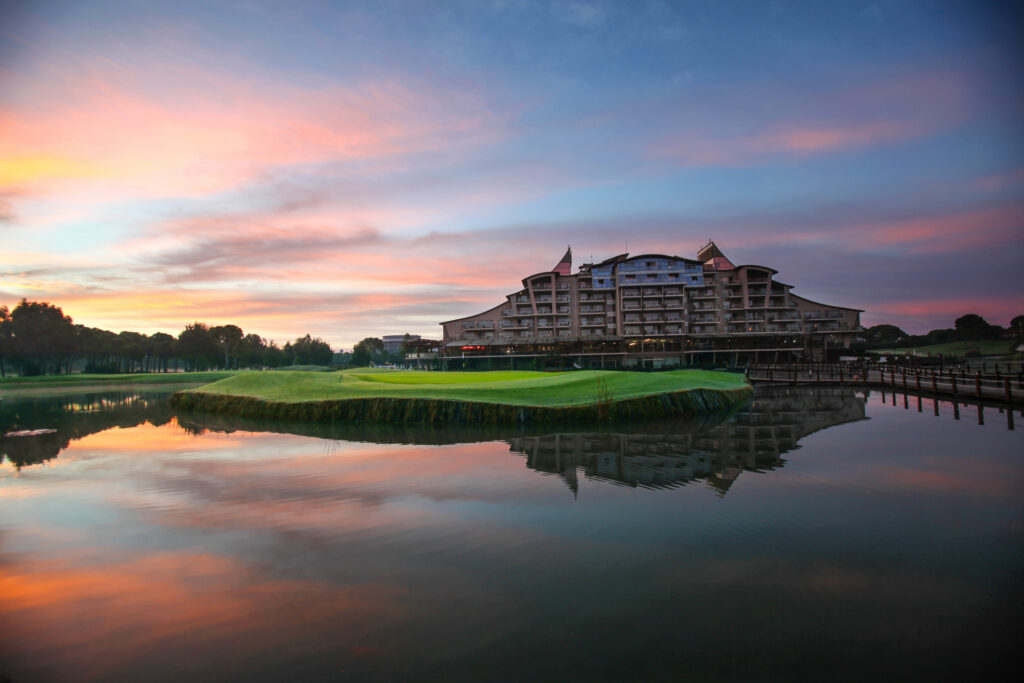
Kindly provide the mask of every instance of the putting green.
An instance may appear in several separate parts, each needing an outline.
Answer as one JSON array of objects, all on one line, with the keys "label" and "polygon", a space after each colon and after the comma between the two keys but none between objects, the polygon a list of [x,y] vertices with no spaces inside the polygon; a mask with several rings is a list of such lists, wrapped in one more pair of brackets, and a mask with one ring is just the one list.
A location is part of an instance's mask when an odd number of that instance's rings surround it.
[{"label": "putting green", "polygon": [[610,401],[615,402],[640,397],[702,389],[722,391],[748,390],[749,386],[742,375],[711,371],[691,370],[645,373],[600,370],[553,373],[523,371],[455,372],[391,371],[362,368],[332,373],[312,372],[292,372],[286,373],[254,372],[242,373],[186,392],[247,397],[278,402],[297,402],[376,398],[410,398],[491,403],[518,406],[558,407],[587,405]]}]

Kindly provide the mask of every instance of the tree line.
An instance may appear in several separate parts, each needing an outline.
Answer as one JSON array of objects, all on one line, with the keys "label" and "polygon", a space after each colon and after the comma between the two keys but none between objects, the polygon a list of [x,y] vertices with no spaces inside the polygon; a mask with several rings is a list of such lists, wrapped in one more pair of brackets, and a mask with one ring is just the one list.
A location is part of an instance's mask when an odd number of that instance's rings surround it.
[{"label": "tree line", "polygon": [[101,373],[148,372],[166,372],[179,369],[198,370],[250,368],[273,368],[294,365],[327,365],[333,360],[333,352],[327,342],[308,334],[286,344],[282,347],[253,333],[245,334],[240,327],[230,324],[212,326],[199,322],[186,325],[177,337],[161,332],[150,335],[127,331],[118,333],[77,324],[58,307],[45,302],[31,302],[24,299],[12,310],[0,305],[0,376],[6,376],[7,370],[12,369],[20,376],[67,373],[84,364],[84,371]]},{"label": "tree line", "polygon": [[953,328],[934,329],[923,335],[910,335],[896,325],[882,324],[867,328],[861,336],[863,341],[856,345],[866,349],[871,348],[915,347],[963,341],[975,341],[1009,339],[1024,339],[1024,315],[1014,317],[1007,328],[991,324],[978,314],[967,314],[955,319]]}]

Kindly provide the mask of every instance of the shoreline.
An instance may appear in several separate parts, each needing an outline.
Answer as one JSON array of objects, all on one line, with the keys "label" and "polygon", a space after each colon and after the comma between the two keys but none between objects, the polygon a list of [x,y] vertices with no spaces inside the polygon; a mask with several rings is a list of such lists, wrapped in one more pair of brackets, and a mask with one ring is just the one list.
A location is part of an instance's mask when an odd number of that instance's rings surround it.
[{"label": "shoreline", "polygon": [[351,422],[403,424],[441,424],[445,423],[499,425],[595,422],[612,422],[698,415],[732,411],[750,401],[753,396],[753,386],[747,385],[733,389],[694,388],[673,392],[665,392],[608,402],[561,406],[541,406],[453,399],[387,396],[299,401],[278,401],[250,396],[193,390],[176,392],[169,399],[170,406],[179,410],[246,418],[324,423]]}]

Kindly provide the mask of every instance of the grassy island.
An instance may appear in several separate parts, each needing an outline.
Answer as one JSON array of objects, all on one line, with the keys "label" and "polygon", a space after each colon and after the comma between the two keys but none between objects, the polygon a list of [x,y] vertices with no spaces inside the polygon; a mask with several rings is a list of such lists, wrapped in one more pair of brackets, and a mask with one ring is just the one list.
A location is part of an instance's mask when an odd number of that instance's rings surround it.
[{"label": "grassy island", "polygon": [[295,419],[322,422],[460,423],[503,424],[650,418],[727,411],[747,402],[753,391],[742,375],[718,372],[691,370],[651,373],[609,371],[541,372],[515,371],[479,372],[414,372],[387,370],[356,369],[339,372],[242,373],[204,386],[176,393],[171,402],[178,409],[265,419]]}]

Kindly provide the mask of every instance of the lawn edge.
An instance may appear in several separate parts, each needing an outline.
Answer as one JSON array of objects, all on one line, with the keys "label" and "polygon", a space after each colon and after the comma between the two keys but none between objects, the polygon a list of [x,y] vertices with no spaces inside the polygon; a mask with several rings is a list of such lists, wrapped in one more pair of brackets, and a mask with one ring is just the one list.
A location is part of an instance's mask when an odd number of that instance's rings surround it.
[{"label": "lawn edge", "polygon": [[256,397],[191,390],[177,392],[170,397],[170,405],[176,409],[247,418],[322,422],[352,422],[422,424],[458,423],[463,424],[544,424],[568,422],[597,422],[642,420],[730,411],[748,402],[753,397],[753,387],[748,385],[732,389],[693,388],[675,392],[666,392],[608,402],[568,406],[535,406],[476,401],[411,397],[362,397],[301,401],[278,401]]}]

